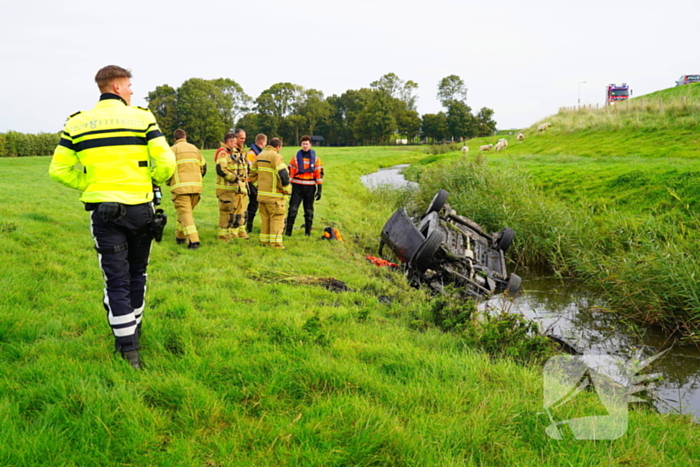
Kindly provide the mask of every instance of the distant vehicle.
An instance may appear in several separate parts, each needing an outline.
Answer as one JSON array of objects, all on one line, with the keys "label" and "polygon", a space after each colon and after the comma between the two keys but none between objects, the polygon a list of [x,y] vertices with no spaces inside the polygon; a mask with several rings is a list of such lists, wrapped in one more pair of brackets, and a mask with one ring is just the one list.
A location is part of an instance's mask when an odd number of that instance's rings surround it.
[{"label": "distant vehicle", "polygon": [[676,82],[676,86],[677,86],[698,82],[700,82],[700,76],[699,74],[695,74],[693,75],[682,75]]},{"label": "distant vehicle", "polygon": [[621,101],[626,100],[630,97],[630,92],[629,87],[625,82],[620,86],[613,84],[606,86],[606,100],[605,105],[613,105],[617,102]]}]

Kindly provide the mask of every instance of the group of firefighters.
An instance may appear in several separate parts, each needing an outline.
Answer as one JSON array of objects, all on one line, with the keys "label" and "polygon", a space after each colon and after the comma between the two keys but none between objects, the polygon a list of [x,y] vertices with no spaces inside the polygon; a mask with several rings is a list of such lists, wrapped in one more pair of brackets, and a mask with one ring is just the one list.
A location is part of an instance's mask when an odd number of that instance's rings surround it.
[{"label": "group of firefighters", "polygon": [[[192,212],[200,200],[206,163],[198,149],[187,142],[185,130],[175,130],[175,144],[170,148],[152,113],[147,109],[131,105],[131,71],[115,65],[100,68],[95,77],[101,98],[93,109],[72,114],[67,120],[49,167],[49,175],[62,184],[81,192],[80,198],[90,215],[90,229],[105,285],[102,301],[115,341],[115,349],[135,368],[141,368],[140,347],[148,265],[152,240],[160,241],[165,223],[164,213],[154,201],[154,187],[168,182],[177,214],[176,242],[197,250],[200,243]],[[320,199],[323,179],[323,165],[313,150],[308,135],[301,138],[301,148],[287,167],[279,154],[282,144],[281,139],[258,135],[248,151],[243,150],[246,136],[242,129],[225,135],[223,143],[215,155],[217,177],[216,190],[220,214],[217,234],[220,241],[229,242],[233,238],[248,238],[257,209],[262,220],[260,244],[283,250],[282,234],[291,235],[299,206],[304,202],[305,234],[310,235],[313,218],[313,202]],[[284,220],[286,195],[292,195],[285,228]]]},{"label": "group of firefighters", "polygon": [[[216,193],[219,209],[217,239],[228,244],[233,239],[249,239],[256,213],[260,211],[261,225],[259,240],[261,245],[284,250],[283,235],[291,236],[299,208],[303,203],[305,236],[310,236],[314,218],[314,202],[321,199],[324,168],[320,159],[311,147],[311,139],[308,135],[301,138],[301,148],[291,160],[288,166],[283,162],[280,153],[282,143],[279,138],[272,138],[268,143],[266,134],[258,134],[249,149],[245,150],[246,133],[241,128],[225,135],[221,144],[214,157],[216,168]],[[206,173],[206,163],[198,149],[187,141],[184,130],[179,129],[174,132],[175,144],[171,147],[176,158],[176,171],[168,182],[177,214],[176,241],[179,245],[187,243],[189,249],[197,249],[201,244],[192,211],[199,202],[203,187],[202,178]],[[285,200],[287,195],[291,195],[290,203],[285,222]]]}]

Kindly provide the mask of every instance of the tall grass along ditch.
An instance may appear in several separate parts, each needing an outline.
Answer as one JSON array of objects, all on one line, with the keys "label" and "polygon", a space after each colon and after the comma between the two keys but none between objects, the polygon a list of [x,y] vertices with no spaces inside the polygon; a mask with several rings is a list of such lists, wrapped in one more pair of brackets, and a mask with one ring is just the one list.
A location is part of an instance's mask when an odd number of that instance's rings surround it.
[{"label": "tall grass along ditch", "polygon": [[681,331],[691,339],[700,329],[700,290],[697,286],[700,270],[698,254],[700,244],[699,225],[696,218],[683,215],[669,216],[665,213],[648,210],[639,215],[584,202],[570,203],[548,194],[538,187],[531,175],[513,163],[496,166],[464,158],[447,166],[438,163],[420,167],[415,166],[406,172],[421,182],[423,198],[441,188],[450,191],[450,203],[460,212],[492,230],[508,225],[518,233],[510,254],[516,270],[524,266],[545,266],[557,275],[578,277],[602,292],[606,300],[624,315],[674,331]]}]

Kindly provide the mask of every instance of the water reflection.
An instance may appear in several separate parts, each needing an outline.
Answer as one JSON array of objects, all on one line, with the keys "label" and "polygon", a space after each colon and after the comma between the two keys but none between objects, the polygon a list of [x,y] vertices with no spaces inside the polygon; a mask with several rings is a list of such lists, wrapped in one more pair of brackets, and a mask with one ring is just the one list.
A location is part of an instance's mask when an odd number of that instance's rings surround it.
[{"label": "water reflection", "polygon": [[664,379],[656,383],[657,408],[662,412],[677,412],[691,414],[700,421],[700,351],[695,347],[671,342],[666,334],[657,329],[644,327],[621,319],[619,315],[610,311],[603,302],[588,291],[572,283],[549,277],[528,277],[524,274],[523,293],[511,301],[500,297],[495,297],[481,305],[482,309],[490,307],[520,314],[536,322],[548,334],[560,337],[579,352],[592,355],[610,355],[627,359],[641,353],[646,358],[670,347],[670,351],[642,373],[660,373]]},{"label": "water reflection", "polygon": [[409,164],[402,164],[378,170],[378,171],[361,177],[361,182],[368,188],[375,188],[381,186],[388,186],[392,188],[417,187],[417,183],[406,180],[402,174],[403,169],[409,166]]}]

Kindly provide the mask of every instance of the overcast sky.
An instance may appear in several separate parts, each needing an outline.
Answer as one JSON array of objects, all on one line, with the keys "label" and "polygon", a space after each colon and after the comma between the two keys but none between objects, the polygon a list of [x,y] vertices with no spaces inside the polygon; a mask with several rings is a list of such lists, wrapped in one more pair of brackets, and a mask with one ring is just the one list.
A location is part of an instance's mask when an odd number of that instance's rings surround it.
[{"label": "overcast sky", "polygon": [[485,106],[494,109],[499,129],[524,128],[556,112],[560,106],[576,105],[580,93],[581,104],[603,104],[606,84],[627,82],[636,96],[673,86],[680,74],[700,73],[700,0],[640,1],[485,0],[357,0],[353,2],[258,0],[243,2],[210,0],[161,2],[124,0],[118,2],[18,0],[0,5],[0,57],[0,132],[11,130],[30,133],[60,131],[68,114],[93,107],[99,95],[93,79],[98,68],[113,63],[133,70],[134,105],[146,106],[145,96],[161,84],[177,87],[191,77],[209,79],[224,77],[236,80],[253,99],[274,83],[287,82],[321,90],[326,96],[364,87],[388,72],[418,83],[418,111],[422,114],[442,110],[436,96],[438,81],[454,73],[464,80],[469,92],[467,102],[475,112]]}]

